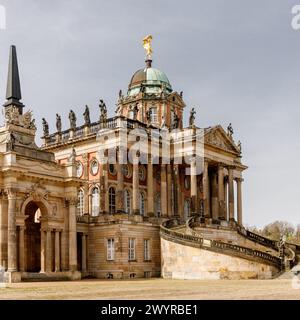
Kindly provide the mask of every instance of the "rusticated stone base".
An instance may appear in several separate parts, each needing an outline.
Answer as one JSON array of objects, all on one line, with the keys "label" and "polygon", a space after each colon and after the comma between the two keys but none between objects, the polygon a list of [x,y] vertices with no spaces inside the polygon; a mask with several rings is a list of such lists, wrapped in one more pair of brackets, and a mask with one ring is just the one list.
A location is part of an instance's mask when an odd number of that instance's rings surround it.
[{"label": "rusticated stone base", "polygon": [[275,267],[257,262],[241,258],[213,252],[207,250],[183,245],[163,239],[161,239],[162,269],[162,277],[172,279],[199,279],[208,280],[231,279],[270,279],[278,271]]}]

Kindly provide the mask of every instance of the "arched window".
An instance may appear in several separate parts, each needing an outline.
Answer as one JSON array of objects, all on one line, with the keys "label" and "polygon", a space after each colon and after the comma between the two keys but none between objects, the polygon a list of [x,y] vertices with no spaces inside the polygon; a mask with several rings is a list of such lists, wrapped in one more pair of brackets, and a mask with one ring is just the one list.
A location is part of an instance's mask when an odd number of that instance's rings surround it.
[{"label": "arched window", "polygon": [[99,212],[99,189],[96,187],[92,189],[91,198],[92,215],[93,216],[98,216]]},{"label": "arched window", "polygon": [[116,194],[115,189],[114,187],[110,187],[109,190],[109,211],[112,215],[113,214],[116,212]]},{"label": "arched window", "polygon": [[145,214],[145,197],[143,192],[140,192],[139,199],[139,205],[140,213],[143,217]]},{"label": "arched window", "polygon": [[155,206],[156,212],[156,216],[159,217],[161,216],[161,199],[159,194],[156,198]]},{"label": "arched window", "polygon": [[124,192],[124,207],[125,213],[130,214],[131,212],[131,198],[130,191],[126,189]]},{"label": "arched window", "polygon": [[77,214],[81,216],[82,215],[84,214],[84,194],[83,190],[79,190],[78,195],[77,213]]},{"label": "arched window", "polygon": [[158,122],[157,109],[156,107],[151,107],[150,112],[151,110],[151,123],[156,123]]},{"label": "arched window", "polygon": [[184,205],[184,217],[186,221],[190,215],[190,202],[189,200],[185,200]]}]

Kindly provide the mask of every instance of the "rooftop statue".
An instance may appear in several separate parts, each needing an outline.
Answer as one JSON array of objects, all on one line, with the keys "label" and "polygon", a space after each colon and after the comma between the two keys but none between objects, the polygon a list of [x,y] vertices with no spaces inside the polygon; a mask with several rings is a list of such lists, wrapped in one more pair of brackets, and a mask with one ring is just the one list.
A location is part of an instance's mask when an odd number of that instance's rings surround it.
[{"label": "rooftop statue", "polygon": [[227,128],[227,133],[230,138],[232,138],[234,132],[233,129],[232,124],[230,123]]},{"label": "rooftop statue", "polygon": [[143,40],[143,46],[146,51],[147,57],[147,59],[151,59],[153,51],[152,49],[151,42],[153,38],[152,35],[150,35],[146,36]]},{"label": "rooftop statue", "polygon": [[70,127],[71,129],[75,129],[76,127],[76,121],[77,119],[74,111],[72,110],[70,110],[69,117],[70,123]]},{"label": "rooftop statue", "polygon": [[195,117],[196,113],[195,108],[192,108],[191,112],[190,110],[189,126],[191,127],[195,126]]},{"label": "rooftop statue", "polygon": [[84,117],[85,125],[90,125],[90,113],[89,108],[86,104],[85,109],[85,111],[83,115]]},{"label": "rooftop statue", "polygon": [[100,113],[100,122],[101,124],[105,124],[107,120],[107,108],[105,103],[101,98],[100,101],[100,105],[99,103]]},{"label": "rooftop statue", "polygon": [[48,122],[44,119],[46,118],[42,118],[43,131],[44,137],[49,136],[49,127]]},{"label": "rooftop statue", "polygon": [[58,114],[56,114],[56,126],[57,132],[61,133],[60,132],[62,131],[62,127],[61,116]]},{"label": "rooftop statue", "polygon": [[238,141],[237,148],[238,146],[239,153],[242,153],[242,145],[241,141]]}]

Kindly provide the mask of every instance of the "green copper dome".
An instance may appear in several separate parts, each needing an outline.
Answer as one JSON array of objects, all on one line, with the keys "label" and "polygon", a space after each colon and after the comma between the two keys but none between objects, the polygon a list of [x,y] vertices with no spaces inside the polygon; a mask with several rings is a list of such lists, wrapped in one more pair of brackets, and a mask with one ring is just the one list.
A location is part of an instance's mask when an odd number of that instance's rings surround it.
[{"label": "green copper dome", "polygon": [[171,93],[172,89],[171,85],[165,73],[160,70],[151,67],[151,62],[148,61],[148,65],[143,69],[141,69],[134,73],[130,82],[128,91],[128,95],[131,96],[138,94],[143,89],[145,93],[152,94],[160,94],[164,88],[167,93]]}]

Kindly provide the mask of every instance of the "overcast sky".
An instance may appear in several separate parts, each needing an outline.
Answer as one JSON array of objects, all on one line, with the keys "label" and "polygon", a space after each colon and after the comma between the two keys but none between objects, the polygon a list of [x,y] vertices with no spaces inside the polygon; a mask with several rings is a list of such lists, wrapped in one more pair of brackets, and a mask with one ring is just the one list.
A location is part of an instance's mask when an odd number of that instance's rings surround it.
[{"label": "overcast sky", "polygon": [[49,121],[50,131],[54,131],[55,113],[62,114],[64,129],[68,124],[68,113],[71,107],[77,114],[78,124],[83,122],[82,114],[86,104],[90,105],[93,122],[98,119],[98,101],[101,97],[108,103],[110,116],[114,115],[115,106],[119,89],[126,91],[130,78],[135,71],[144,65],[144,52],[140,40],[148,34],[153,34],[153,65],[166,73],[175,91],[183,91],[187,106],[186,118],[191,107],[197,107],[197,124],[201,127],[220,124],[226,128],[229,122],[233,123],[235,139],[243,142],[243,161],[250,167],[244,175],[245,181],[243,186],[244,218],[245,224],[261,226],[275,220],[286,220],[295,224],[300,223],[299,201],[300,197],[300,137],[299,133],[300,111],[300,32],[291,28],[291,9],[296,4],[300,4],[300,0],[255,0],[247,1],[235,0],[177,1],[155,0],[148,1],[138,0],[107,1],[101,0],[0,0],[0,4],[5,6],[7,17],[6,30],[0,30],[0,96],[4,103],[7,72],[9,46],[14,43],[17,47],[23,99],[24,104],[33,110],[41,136],[41,118],[45,117]]}]

